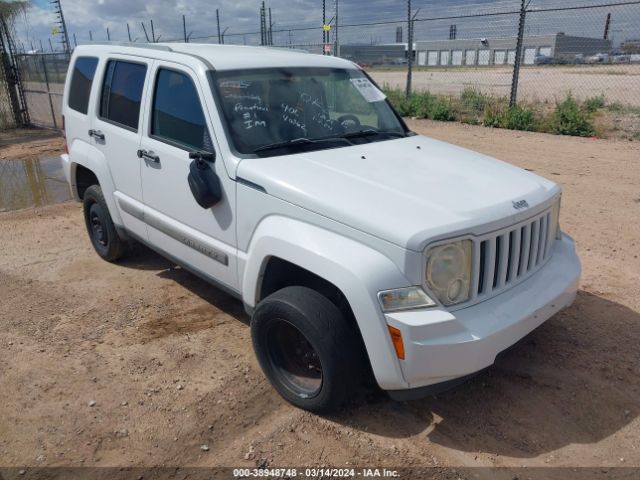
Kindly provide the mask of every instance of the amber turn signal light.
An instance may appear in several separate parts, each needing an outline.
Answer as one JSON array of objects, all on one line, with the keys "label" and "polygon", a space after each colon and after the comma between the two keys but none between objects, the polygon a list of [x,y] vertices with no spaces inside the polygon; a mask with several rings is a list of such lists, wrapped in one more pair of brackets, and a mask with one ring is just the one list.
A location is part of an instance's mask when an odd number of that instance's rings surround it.
[{"label": "amber turn signal light", "polygon": [[403,341],[401,331],[395,327],[389,325],[388,328],[396,354],[399,359],[403,360],[405,359],[405,355]]}]

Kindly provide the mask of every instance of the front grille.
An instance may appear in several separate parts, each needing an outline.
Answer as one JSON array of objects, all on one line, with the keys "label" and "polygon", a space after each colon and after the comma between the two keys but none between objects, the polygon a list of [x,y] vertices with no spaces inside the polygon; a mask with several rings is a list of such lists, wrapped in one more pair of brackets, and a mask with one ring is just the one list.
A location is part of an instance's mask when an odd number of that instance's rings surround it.
[{"label": "front grille", "polygon": [[551,220],[551,211],[549,210],[531,219],[503,230],[478,237],[474,242],[474,260],[472,292],[471,301],[483,299],[492,296],[509,287],[521,281],[543,265],[550,255],[553,231],[550,224]]}]

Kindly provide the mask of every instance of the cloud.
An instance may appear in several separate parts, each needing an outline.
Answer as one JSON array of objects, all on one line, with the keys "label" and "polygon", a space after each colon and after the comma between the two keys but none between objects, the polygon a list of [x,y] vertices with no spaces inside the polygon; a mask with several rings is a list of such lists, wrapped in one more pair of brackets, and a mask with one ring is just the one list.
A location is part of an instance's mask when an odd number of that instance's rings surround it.
[{"label": "cloud", "polygon": [[[106,40],[107,27],[113,40],[127,41],[127,22],[131,28],[133,39],[145,40],[140,22],[144,21],[149,31],[149,21],[153,19],[156,36],[161,36],[161,42],[182,39],[182,15],[186,15],[187,29],[198,42],[217,42],[216,7],[220,8],[221,28],[227,29],[226,43],[259,44],[259,0],[239,0],[213,3],[208,0],[61,0],[71,38],[75,35],[79,43],[88,41],[90,31],[95,41]],[[612,29],[617,39],[640,37],[640,5],[626,6],[564,12],[530,13],[527,20],[528,34],[565,32],[571,34],[598,37],[602,35],[606,13],[611,12],[613,16]],[[394,42],[396,27],[402,26],[406,37],[406,3],[402,0],[340,0],[340,43]],[[321,40],[322,4],[320,0],[271,0],[266,3],[272,10],[274,24],[274,43],[281,45],[296,44],[319,44]],[[512,14],[468,19],[443,19],[416,23],[415,39],[447,39],[450,24],[457,24],[458,38],[472,38],[516,35],[519,15]],[[413,0],[414,11],[420,8],[419,19],[476,14],[516,12],[520,6],[520,0]],[[21,40],[28,49],[31,41],[37,46],[41,39],[47,46],[55,16],[48,0],[36,0],[18,29]],[[561,2],[554,0],[532,0],[530,8],[564,7],[589,3],[611,3],[617,0],[568,0]],[[345,26],[350,24],[383,22],[396,21],[400,23],[352,27]],[[334,0],[326,0],[327,21],[333,17]],[[305,26],[310,30],[294,30]]]}]

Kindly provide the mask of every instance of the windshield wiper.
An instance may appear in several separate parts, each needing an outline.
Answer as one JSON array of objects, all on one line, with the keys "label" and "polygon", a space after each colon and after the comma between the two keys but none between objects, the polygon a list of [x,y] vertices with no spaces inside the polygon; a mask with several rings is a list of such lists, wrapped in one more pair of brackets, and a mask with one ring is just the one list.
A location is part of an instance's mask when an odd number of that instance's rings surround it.
[{"label": "windshield wiper", "polygon": [[389,131],[370,129],[366,129],[364,130],[356,131],[343,134],[338,137],[348,139],[362,137],[376,136],[381,135],[381,136],[385,135],[400,138],[406,137],[406,133],[402,132]]},{"label": "windshield wiper", "polygon": [[334,143],[337,141],[344,141],[347,143],[349,143],[345,137],[335,137],[325,138],[311,139],[304,137],[265,145],[264,145],[254,149],[254,153],[258,153],[264,151],[282,148],[299,145],[304,145],[320,143]]}]

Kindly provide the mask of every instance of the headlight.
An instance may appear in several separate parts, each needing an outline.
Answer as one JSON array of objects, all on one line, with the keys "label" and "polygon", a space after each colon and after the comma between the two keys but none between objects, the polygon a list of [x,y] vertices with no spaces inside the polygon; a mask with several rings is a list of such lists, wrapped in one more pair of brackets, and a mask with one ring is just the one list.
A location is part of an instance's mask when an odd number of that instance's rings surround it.
[{"label": "headlight", "polygon": [[551,226],[555,229],[554,236],[555,240],[560,240],[562,235],[560,227],[559,216],[560,218],[561,197],[559,197],[556,203],[553,205],[551,215]]},{"label": "headlight", "polygon": [[414,309],[429,307],[436,304],[424,291],[421,287],[407,287],[391,290],[383,291],[378,293],[378,298],[384,312],[389,312]]},{"label": "headlight", "polygon": [[427,286],[437,297],[443,305],[452,305],[463,302],[469,299],[470,295],[472,260],[472,240],[463,240],[431,248],[427,251],[426,278]]}]

